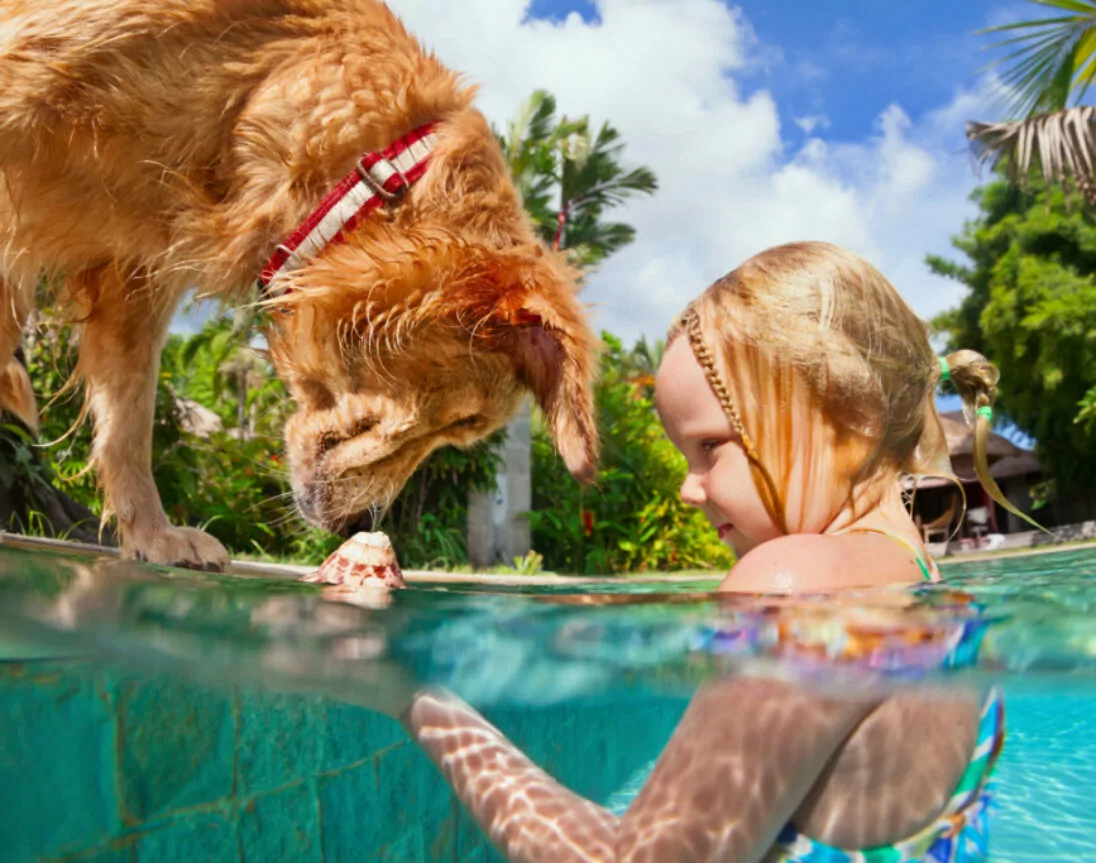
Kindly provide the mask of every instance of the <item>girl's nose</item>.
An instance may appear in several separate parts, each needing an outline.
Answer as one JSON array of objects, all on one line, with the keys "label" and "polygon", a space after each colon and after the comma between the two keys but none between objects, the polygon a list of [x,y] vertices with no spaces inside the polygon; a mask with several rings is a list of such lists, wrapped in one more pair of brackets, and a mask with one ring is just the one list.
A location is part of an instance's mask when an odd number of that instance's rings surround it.
[{"label": "girl's nose", "polygon": [[691,472],[689,472],[683,482],[679,492],[682,502],[689,506],[700,507],[706,502],[706,496],[704,492],[703,484],[698,476]]}]

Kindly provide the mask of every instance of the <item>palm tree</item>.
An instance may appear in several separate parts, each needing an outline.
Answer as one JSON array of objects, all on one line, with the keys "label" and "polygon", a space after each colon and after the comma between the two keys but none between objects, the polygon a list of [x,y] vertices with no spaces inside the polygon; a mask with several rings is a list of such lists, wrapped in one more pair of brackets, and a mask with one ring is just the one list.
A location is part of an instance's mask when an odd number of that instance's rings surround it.
[{"label": "palm tree", "polygon": [[1096,78],[1096,0],[1028,0],[1061,11],[1061,15],[999,26],[983,32],[1008,34],[1008,38],[994,46],[1011,49],[999,62],[1004,68],[1001,78],[1008,94],[1004,102],[1005,114],[1023,118],[993,123],[969,122],[966,134],[979,158],[994,165],[1007,160],[1013,179],[1024,181],[1037,161],[1046,181],[1076,186],[1088,204],[1096,206],[1096,106],[1079,104]]},{"label": "palm tree", "polygon": [[195,401],[216,410],[226,427],[235,424],[236,434],[246,441],[255,435],[255,414],[261,408],[252,397],[271,377],[269,365],[262,352],[251,345],[256,323],[255,307],[244,307],[228,315],[210,318],[197,333],[187,337],[171,335],[162,356],[161,367],[165,374],[177,380]]},{"label": "palm tree", "polygon": [[621,163],[625,146],[618,131],[606,123],[592,136],[588,117],[556,120],[556,100],[551,94],[539,89],[522,106],[499,139],[525,207],[543,238],[557,250],[566,249],[572,262],[582,268],[591,267],[633,241],[636,233],[631,225],[603,220],[604,213],[636,194],[651,194],[657,190],[657,178],[648,167],[625,169]]},{"label": "palm tree", "polygon": [[[539,89],[523,104],[499,139],[524,206],[542,238],[557,250],[565,249],[572,264],[586,270],[633,241],[636,230],[628,224],[603,220],[605,213],[636,194],[652,194],[657,188],[656,176],[646,166],[628,170],[621,165],[624,147],[619,133],[607,123],[592,138],[588,118],[557,120],[555,97]],[[501,471],[497,480],[509,513],[503,536],[495,536],[490,499],[496,496],[474,491],[469,501],[469,519],[477,522],[477,530],[469,530],[469,552],[475,565],[488,564],[504,550],[507,560],[527,553],[531,546],[528,520],[521,515],[532,507],[530,482],[531,440],[528,402],[508,428]],[[486,534],[491,537],[491,549],[480,547]]]},{"label": "palm tree", "polygon": [[557,168],[560,140],[578,130],[575,124],[559,122],[556,117],[557,103],[555,97],[546,91],[537,89],[523,104],[507,126],[506,134],[499,136],[505,158],[526,211],[542,235],[555,224],[556,216],[551,204],[558,173]]},{"label": "palm tree", "polygon": [[658,188],[657,178],[649,168],[642,167],[626,170],[621,166],[624,144],[618,131],[605,122],[591,142],[588,117],[577,122],[576,130],[562,139],[559,182],[560,203],[553,243],[555,249],[568,248],[574,263],[584,267],[592,266],[632,242],[635,236],[635,229],[626,223],[602,221],[605,211],[621,205],[634,194],[653,194]]}]

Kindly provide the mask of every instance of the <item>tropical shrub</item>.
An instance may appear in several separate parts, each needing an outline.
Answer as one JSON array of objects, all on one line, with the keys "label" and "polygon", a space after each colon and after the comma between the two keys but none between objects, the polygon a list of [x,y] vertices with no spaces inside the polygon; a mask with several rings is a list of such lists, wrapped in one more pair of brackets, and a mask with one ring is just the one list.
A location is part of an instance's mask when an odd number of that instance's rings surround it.
[{"label": "tropical shrub", "polygon": [[602,439],[601,465],[593,486],[581,486],[570,477],[558,456],[542,422],[533,423],[533,510],[530,515],[534,546],[543,557],[546,569],[578,573],[642,572],[651,570],[722,569],[733,564],[733,556],[700,512],[681,503],[678,492],[685,473],[685,460],[665,436],[653,407],[646,375],[636,376],[627,373],[637,365],[618,339],[605,333],[606,350],[595,395]]},{"label": "tropical shrub", "polygon": [[967,290],[957,307],[938,316],[933,323],[946,337],[948,349],[968,348],[982,352],[1001,369],[999,404],[1000,413],[1037,441],[1036,450],[1048,476],[1063,493],[1091,488],[1096,481],[1096,425],[1092,421],[1096,393],[1096,222],[1077,196],[1068,197],[1062,188],[1033,181],[1026,193],[998,179],[973,193],[980,212],[952,242],[966,257],[958,263],[934,256],[927,259],[934,272],[958,280]]}]

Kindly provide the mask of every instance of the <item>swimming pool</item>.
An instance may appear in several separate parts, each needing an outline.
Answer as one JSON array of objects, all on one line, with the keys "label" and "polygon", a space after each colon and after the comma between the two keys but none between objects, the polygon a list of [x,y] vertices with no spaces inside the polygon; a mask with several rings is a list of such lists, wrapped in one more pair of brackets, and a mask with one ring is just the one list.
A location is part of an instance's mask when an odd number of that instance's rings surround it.
[{"label": "swimming pool", "polygon": [[[448,686],[477,706],[534,759],[577,793],[618,808],[625,807],[673,730],[696,683],[719,665],[777,667],[764,651],[714,655],[701,647],[713,621],[738,615],[705,596],[715,581],[597,583],[544,587],[455,584],[416,586],[380,608],[325,602],[317,586],[270,579],[214,576],[136,566],[104,558],[0,548],[0,844],[6,860],[148,861],[153,860],[497,860],[437,773],[394,723],[353,704],[389,663],[413,670],[418,678]],[[991,860],[1013,862],[1096,859],[1096,733],[1096,550],[1080,550],[950,566],[948,591],[928,592],[930,622],[956,614],[956,589],[986,624],[976,663],[946,672],[967,679],[1005,682],[1010,736],[999,768],[1000,796]],[[865,595],[857,603],[868,608],[879,598]]]}]

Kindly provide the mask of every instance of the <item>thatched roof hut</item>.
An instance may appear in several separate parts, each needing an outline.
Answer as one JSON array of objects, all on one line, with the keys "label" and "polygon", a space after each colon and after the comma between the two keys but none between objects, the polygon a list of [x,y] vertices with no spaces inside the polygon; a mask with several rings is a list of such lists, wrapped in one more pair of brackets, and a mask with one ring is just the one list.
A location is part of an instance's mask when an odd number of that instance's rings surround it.
[{"label": "thatched roof hut", "polygon": [[[961,411],[941,413],[941,420],[947,441],[950,456],[953,461],[953,469],[957,458],[972,458],[974,442],[974,429],[967,424]],[[1000,458],[1019,455],[1025,451],[995,432],[991,432],[987,444],[987,456],[991,463]]]},{"label": "thatched roof hut", "polygon": [[[1034,453],[1019,447],[998,433],[991,431],[987,443],[987,459],[990,465],[990,473],[999,480],[1008,477],[1040,473],[1042,469]],[[963,481],[977,482],[973,462],[974,429],[967,424],[961,411],[941,413],[941,421],[947,442],[953,472]],[[950,484],[948,480],[935,477],[924,477],[919,480],[918,487],[922,489],[932,488]]]},{"label": "thatched roof hut", "polygon": [[[987,497],[979,486],[973,462],[974,429],[967,424],[961,411],[941,413],[941,420],[947,443],[953,472],[966,489],[967,504],[972,507],[985,506],[991,510],[992,530],[1015,531],[1025,527],[1012,515],[1002,509],[998,514],[996,505]],[[1028,487],[1042,475],[1042,468],[1033,451],[1023,449],[996,432],[991,432],[987,441],[987,457],[991,473],[1004,493],[1018,506],[1026,510],[1029,506]],[[925,524],[939,518],[951,508],[954,486],[951,480],[940,477],[920,477],[917,483],[918,494],[914,507]]]}]

